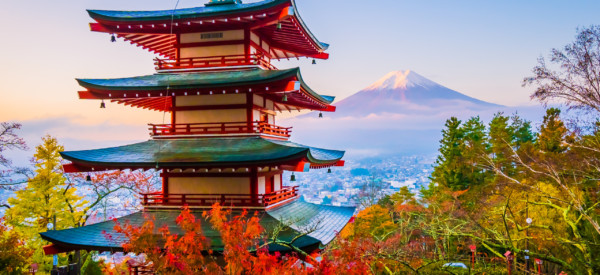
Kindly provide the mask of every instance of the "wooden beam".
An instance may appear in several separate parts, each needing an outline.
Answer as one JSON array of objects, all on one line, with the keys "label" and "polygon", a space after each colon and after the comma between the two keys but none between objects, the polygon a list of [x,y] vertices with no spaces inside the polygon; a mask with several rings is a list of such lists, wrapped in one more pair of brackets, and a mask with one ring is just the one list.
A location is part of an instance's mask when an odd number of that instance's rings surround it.
[{"label": "wooden beam", "polygon": [[288,92],[291,91],[297,91],[301,89],[301,82],[299,81],[289,81],[286,85],[284,91]]},{"label": "wooden beam", "polygon": [[210,105],[190,106],[184,106],[174,107],[173,110],[176,111],[181,111],[202,110],[214,110],[235,109],[245,109],[247,106],[247,104],[232,104],[228,105]]},{"label": "wooden beam", "polygon": [[79,100],[80,99],[103,99],[97,96],[93,93],[89,91],[78,91]]},{"label": "wooden beam", "polygon": [[244,44],[245,40],[241,39],[243,40],[236,40],[216,41],[204,42],[186,43],[174,44],[175,47],[183,48],[196,47],[217,46],[224,45],[229,45]]}]

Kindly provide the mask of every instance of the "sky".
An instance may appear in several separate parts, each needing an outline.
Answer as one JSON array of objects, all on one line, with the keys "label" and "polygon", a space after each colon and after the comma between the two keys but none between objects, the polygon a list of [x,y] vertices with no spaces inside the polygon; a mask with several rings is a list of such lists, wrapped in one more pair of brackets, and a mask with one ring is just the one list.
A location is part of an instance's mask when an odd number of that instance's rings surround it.
[{"label": "sky", "polygon": [[[577,27],[599,24],[600,1],[559,1],[545,0],[517,1],[379,0],[375,1],[333,0],[296,0],[300,15],[319,40],[330,44],[330,59],[313,65],[306,59],[277,63],[279,68],[300,66],[305,80],[316,91],[342,99],[366,87],[390,71],[410,69],[438,83],[472,97],[499,104],[512,106],[533,104],[529,99],[531,88],[521,88],[521,80],[529,74],[538,57],[548,54],[553,47],[561,47],[574,40]],[[90,32],[88,23],[92,22],[85,9],[149,10],[174,8],[177,0],[99,0],[13,1],[0,1],[0,25],[2,61],[0,68],[0,121],[17,121],[23,123],[25,134],[39,137],[43,132],[65,138],[112,141],[147,138],[146,124],[170,120],[164,114],[125,107],[112,103],[100,110],[98,101],[78,100],[77,91],[82,90],[73,78],[105,78],[139,76],[153,73],[152,54],[122,41],[111,43],[108,34]],[[199,6],[207,2],[198,0],[179,0],[179,8]]]}]

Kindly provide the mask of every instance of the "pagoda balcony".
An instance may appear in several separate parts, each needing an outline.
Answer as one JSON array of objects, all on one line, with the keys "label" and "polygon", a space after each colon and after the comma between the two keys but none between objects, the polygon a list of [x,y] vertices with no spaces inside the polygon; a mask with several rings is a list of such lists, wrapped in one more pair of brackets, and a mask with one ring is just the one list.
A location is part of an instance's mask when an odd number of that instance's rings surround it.
[{"label": "pagoda balcony", "polygon": [[277,68],[271,64],[270,59],[264,57],[264,55],[256,54],[252,54],[248,55],[229,55],[204,57],[180,58],[176,60],[170,59],[163,59],[155,58],[155,67],[158,72],[200,70],[209,70],[213,69],[218,70],[226,69],[229,67],[239,67],[258,66],[268,70],[276,70]]},{"label": "pagoda balcony", "polygon": [[204,136],[227,135],[233,135],[256,134],[268,135],[286,139],[290,137],[292,127],[283,127],[262,122],[254,121],[249,126],[247,122],[208,123],[169,124],[149,124],[150,135],[153,137],[189,136]]},{"label": "pagoda balcony", "polygon": [[161,192],[140,194],[142,197],[142,205],[146,208],[161,208],[180,207],[186,205],[191,207],[210,208],[213,204],[218,203],[222,206],[236,208],[271,208],[299,198],[298,185],[291,187],[285,187],[281,190],[266,194],[259,194],[255,195],[249,194],[164,194]]}]

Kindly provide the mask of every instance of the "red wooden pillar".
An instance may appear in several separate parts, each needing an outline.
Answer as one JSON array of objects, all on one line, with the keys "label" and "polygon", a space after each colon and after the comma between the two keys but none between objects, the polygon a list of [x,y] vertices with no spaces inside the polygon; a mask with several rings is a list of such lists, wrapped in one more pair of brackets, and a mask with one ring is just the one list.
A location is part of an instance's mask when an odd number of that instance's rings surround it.
[{"label": "red wooden pillar", "polygon": [[244,50],[245,60],[245,64],[249,64],[251,60],[250,57],[250,52],[251,54],[250,48],[250,44],[251,38],[250,29],[246,28],[244,30]]},{"label": "red wooden pillar", "polygon": [[174,127],[176,123],[176,100],[175,96],[171,96],[171,111],[170,109],[171,115],[171,127],[175,128]]},{"label": "red wooden pillar", "polygon": [[163,202],[161,203],[165,204],[168,203],[168,199],[169,189],[169,178],[165,176],[163,176],[162,179],[162,184]]},{"label": "red wooden pillar", "polygon": [[254,121],[253,114],[253,95],[251,92],[247,92],[246,95],[246,107],[247,127],[247,133],[251,133],[254,132],[253,129],[253,119]]},{"label": "red wooden pillar", "polygon": [[257,168],[251,168],[250,173],[250,191],[252,200],[252,204],[257,204],[261,203],[258,201],[258,175]]}]

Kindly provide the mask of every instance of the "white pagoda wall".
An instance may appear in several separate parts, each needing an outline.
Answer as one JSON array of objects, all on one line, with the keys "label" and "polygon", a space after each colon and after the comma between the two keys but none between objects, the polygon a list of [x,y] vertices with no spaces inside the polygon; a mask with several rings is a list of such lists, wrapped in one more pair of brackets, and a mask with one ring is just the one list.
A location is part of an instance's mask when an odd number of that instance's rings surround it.
[{"label": "white pagoda wall", "polygon": [[[243,41],[242,43],[230,45],[212,46],[195,47],[181,48],[180,53],[180,58],[203,57],[233,55],[244,55],[245,51]],[[244,30],[231,30],[229,31],[219,31],[191,33],[185,33],[180,35],[180,43],[214,42],[244,40]],[[211,34],[214,33],[222,33],[222,38],[206,38],[202,39],[202,34]]]},{"label": "white pagoda wall", "polygon": [[171,177],[169,180],[169,193],[174,194],[250,194],[250,177],[175,177]]},{"label": "white pagoda wall", "polygon": [[[246,109],[239,108],[237,109],[203,110],[195,110],[175,111],[175,124],[198,123],[229,122],[243,122],[247,121],[247,116]],[[175,107],[209,106],[239,104],[246,104],[246,94],[214,94],[212,95],[201,95],[179,96],[175,97]]]}]

